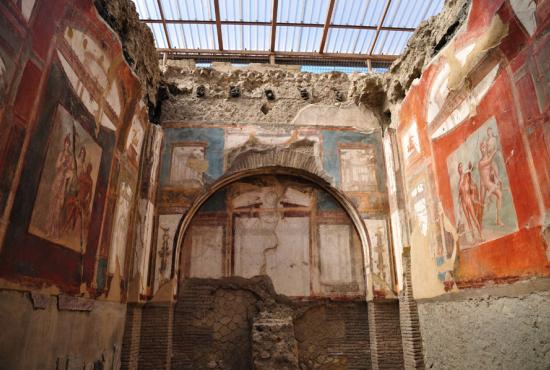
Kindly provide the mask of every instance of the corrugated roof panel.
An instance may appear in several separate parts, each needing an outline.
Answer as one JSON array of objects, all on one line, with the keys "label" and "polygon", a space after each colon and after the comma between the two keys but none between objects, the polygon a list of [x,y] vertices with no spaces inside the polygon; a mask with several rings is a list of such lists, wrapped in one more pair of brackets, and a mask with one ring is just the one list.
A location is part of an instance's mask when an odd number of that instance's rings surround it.
[{"label": "corrugated roof panel", "polygon": [[232,25],[222,25],[222,33],[224,49],[229,50],[257,50],[264,51],[269,49],[271,28],[268,26],[254,26]]},{"label": "corrugated roof panel", "polygon": [[211,25],[195,24],[167,24],[168,34],[173,48],[194,49],[218,49],[217,36],[215,26]]},{"label": "corrugated roof panel", "polygon": [[168,46],[165,35],[164,30],[161,24],[157,24],[157,23],[154,24],[148,23],[149,28],[151,28],[155,41],[156,47],[159,48],[167,48]]},{"label": "corrugated roof panel", "polygon": [[384,30],[380,32],[379,38],[374,49],[373,54],[394,55],[401,54],[411,34],[410,32],[400,31],[390,31]]},{"label": "corrugated roof panel", "polygon": [[[164,16],[167,21],[168,38],[172,47],[178,49],[219,49],[215,22],[214,0],[160,0]],[[306,23],[320,25],[316,27],[277,26],[275,51],[290,52],[318,52],[328,9],[330,0],[279,0],[277,19],[278,23]],[[336,0],[330,24],[377,27],[381,19],[388,0]],[[422,21],[440,12],[443,6],[444,0],[421,1],[417,0],[392,0],[382,26],[414,28]],[[269,50],[271,39],[271,26],[226,25],[222,26],[224,50],[253,50],[264,51]],[[325,53],[348,53],[365,54],[370,52],[376,30],[361,30],[350,28],[330,28],[325,46]],[[221,21],[271,22],[273,0],[219,0]],[[167,48],[168,44],[161,21],[161,14],[156,0],[133,0],[141,19],[152,19],[158,21],[148,26],[153,30],[157,48]],[[402,53],[412,32],[381,30],[373,54],[397,55]],[[178,24],[169,22],[178,20],[195,21],[209,21],[213,24]]]},{"label": "corrugated roof panel", "polygon": [[355,44],[355,40],[359,38],[362,30],[354,29],[329,29],[325,51],[329,53],[353,53],[353,48]]},{"label": "corrugated roof panel", "polygon": [[272,6],[270,0],[219,0],[220,8],[220,17],[222,21],[248,21],[271,22]]},{"label": "corrugated roof panel", "polygon": [[[279,0],[277,20],[283,23],[317,23],[324,24],[328,7],[329,0]],[[302,14],[304,15],[302,19]]]},{"label": "corrugated roof panel", "polygon": [[375,36],[376,31],[372,30],[360,30],[360,31],[356,38],[353,42],[352,46],[351,53],[364,54],[368,54],[371,45]]},{"label": "corrugated roof panel", "polygon": [[380,21],[383,14],[383,9],[384,11],[386,1],[382,0],[371,0],[368,9],[367,13],[366,20],[362,25],[374,26],[378,25]]},{"label": "corrugated roof panel", "polygon": [[137,10],[139,15],[141,19],[160,19],[160,13],[156,1],[146,0],[133,0],[136,5]]},{"label": "corrugated roof panel", "polygon": [[284,51],[309,52],[318,51],[322,35],[322,28],[302,27],[278,26],[276,36],[276,51]]},{"label": "corrugated roof panel", "polygon": [[362,17],[361,17],[368,2],[369,1],[343,0],[336,0],[334,8],[333,13],[332,23],[337,24],[356,25],[360,25],[362,21]]}]

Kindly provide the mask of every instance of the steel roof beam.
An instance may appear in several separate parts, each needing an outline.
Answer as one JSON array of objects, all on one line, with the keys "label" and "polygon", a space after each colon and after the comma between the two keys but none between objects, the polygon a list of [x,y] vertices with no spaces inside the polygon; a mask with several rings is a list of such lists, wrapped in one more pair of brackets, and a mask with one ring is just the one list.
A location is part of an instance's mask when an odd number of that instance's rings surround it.
[{"label": "steel roof beam", "polygon": [[[273,22],[251,21],[236,21],[226,20],[219,22],[223,25],[263,26],[272,26]],[[314,23],[284,22],[277,22],[276,26],[280,27],[284,26],[291,27],[320,28],[324,28],[324,24]],[[164,20],[168,24],[181,24],[216,25],[216,21],[202,20],[184,20],[175,19],[171,20]],[[366,30],[378,30],[379,26],[361,25],[335,24],[331,24],[329,28]],[[379,30],[394,31],[413,32],[417,29],[409,27],[404,27],[382,26]],[[154,19],[141,19],[142,22],[154,24],[162,23],[162,20]]]},{"label": "steel roof beam", "polygon": [[271,55],[275,55],[275,58],[309,58],[319,60],[352,61],[356,62],[361,61],[365,62],[368,60],[375,62],[392,62],[397,59],[400,55],[376,55],[362,54],[340,53],[325,53],[321,54],[314,52],[281,52],[261,51],[239,50],[225,50],[221,51],[217,50],[195,49],[182,49],[174,48],[170,49],[164,48],[157,48],[158,53],[167,53],[192,58],[202,58],[206,57],[221,58],[243,58],[241,59],[251,58],[255,59],[260,58],[267,59]]},{"label": "steel roof beam", "polygon": [[369,53],[371,56],[374,50],[381,31],[390,6],[392,0],[387,0],[381,19],[379,24],[376,30],[376,33],[370,48]]},{"label": "steel roof beam", "polygon": [[168,48],[170,49],[172,48],[169,36],[167,29],[167,24],[164,15],[163,6],[162,8],[161,0],[157,0],[157,2],[159,9],[161,20],[160,20],[163,26],[164,31],[167,43]]},{"label": "steel roof beam", "polygon": [[271,39],[270,50],[271,52],[275,52],[276,33],[277,25],[278,2],[278,1],[279,0],[272,0],[272,12],[271,33]]},{"label": "steel roof beam", "polygon": [[335,3],[335,0],[330,0],[324,25],[322,37],[319,49],[319,53],[322,54],[324,51],[328,35],[328,33],[331,21]]},{"label": "steel roof beam", "polygon": [[217,31],[218,42],[219,50],[222,51],[224,50],[223,43],[222,34],[221,21],[219,5],[219,0],[214,0],[215,20],[216,27]]}]

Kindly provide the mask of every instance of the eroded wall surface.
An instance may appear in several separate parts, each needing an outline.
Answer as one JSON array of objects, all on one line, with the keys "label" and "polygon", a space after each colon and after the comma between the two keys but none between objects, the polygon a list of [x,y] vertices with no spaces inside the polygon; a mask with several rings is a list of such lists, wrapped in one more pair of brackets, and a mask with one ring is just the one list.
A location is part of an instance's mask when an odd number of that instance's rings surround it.
[{"label": "eroded wall surface", "polygon": [[[182,278],[218,278],[230,276],[240,276],[248,278],[258,275],[269,275],[278,293],[291,297],[328,297],[365,299],[365,268],[362,247],[356,230],[350,218],[332,196],[313,184],[291,177],[266,175],[251,177],[232,184],[216,192],[195,216],[184,241],[180,269]],[[389,270],[389,255],[380,253],[378,266],[382,272]]]},{"label": "eroded wall surface", "polygon": [[[424,69],[421,76],[411,84],[396,119],[397,139],[404,178],[405,198],[410,229],[412,291],[417,299],[426,365],[441,368],[541,368],[547,359],[548,331],[536,328],[548,328],[547,301],[547,284],[520,294],[514,282],[528,279],[541,280],[550,274],[550,246],[546,235],[550,206],[549,189],[550,137],[549,126],[548,44],[549,2],[496,1],[490,2],[473,0],[469,6],[466,19],[448,43]],[[509,290],[489,293],[487,288],[496,284],[506,286]],[[460,298],[460,294],[476,297],[470,299]]]},{"label": "eroded wall surface", "polygon": [[520,295],[515,294],[498,296],[489,295],[459,299],[446,302],[418,302],[418,309],[423,334],[426,368],[431,366],[441,369],[465,369],[472,368],[495,369],[546,369],[550,361],[550,294],[545,292]]},{"label": "eroded wall surface", "polygon": [[[366,302],[333,302],[320,300],[296,303],[276,294],[269,278],[264,276],[251,279],[236,278],[214,279],[187,279],[179,290],[179,301],[176,305],[174,313],[173,347],[172,368],[246,369],[252,367],[253,358],[258,359],[257,367],[266,362],[276,365],[266,368],[277,368],[281,367],[311,369],[371,369],[369,341],[369,332]],[[252,336],[252,325],[260,325],[267,330],[273,330],[272,335],[265,334],[260,342],[254,342]],[[282,321],[294,328],[280,332],[268,328]],[[277,356],[284,352],[275,349],[286,348],[287,357],[277,362]]]},{"label": "eroded wall surface", "polygon": [[[303,169],[318,176],[348,197],[363,219],[371,239],[372,249],[362,245],[366,274],[372,271],[373,295],[395,297],[396,282],[393,249],[390,237],[385,166],[380,122],[374,111],[355,101],[335,104],[334,90],[329,89],[315,102],[302,98],[294,80],[281,71],[252,72],[240,76],[238,71],[223,73],[212,70],[198,70],[184,73],[169,65],[167,74],[173,91],[169,99],[163,103],[163,118],[164,138],[160,171],[158,209],[158,223],[156,227],[156,280],[154,292],[173,277],[172,260],[180,260],[173,242],[181,218],[193,205],[194,201],[225,175],[251,168],[272,165]],[[326,242],[328,237],[349,236],[353,239],[353,225],[330,221],[330,212],[340,207],[321,193],[313,199],[311,191],[278,185],[243,183],[231,190],[215,193],[203,208],[203,225],[195,225],[195,235],[208,235],[199,242],[217,245],[251,243],[245,231],[255,229],[254,218],[242,217],[226,222],[238,207],[243,215],[248,207],[270,209],[270,203],[293,207],[296,212],[292,223],[284,218],[278,234],[285,237],[288,245],[303,245],[304,250],[317,248],[319,238]],[[216,276],[253,276],[252,271],[234,271],[231,252],[211,262],[221,267],[205,269]],[[249,110],[258,108],[263,104],[274,104],[285,108],[285,115],[259,112],[264,118],[247,116]],[[331,78],[351,84],[345,75],[324,75],[327,80],[317,87],[315,81],[303,82],[308,89],[329,86]],[[204,72],[213,75],[205,96],[196,96],[202,81],[194,78]],[[329,220],[316,231],[310,227],[309,215],[313,208],[314,213]],[[255,244],[267,246],[274,243],[267,228],[263,237],[256,235]],[[241,89],[241,97],[230,97],[230,82],[236,80]],[[305,279],[306,290],[280,292],[293,296],[307,296],[311,292]],[[183,258],[191,259],[192,242],[187,242],[181,251]],[[340,261],[336,252],[334,261],[326,266],[337,270],[341,261],[345,273],[345,258]],[[265,94],[265,89],[271,89],[275,97],[272,101]],[[299,229],[311,230],[315,237],[300,233]],[[347,280],[334,273],[332,279]],[[208,112],[197,114],[203,105]],[[329,242],[336,245],[347,242],[343,238],[340,242]],[[230,112],[223,107],[234,105]],[[187,116],[187,111],[192,112],[196,117]],[[253,119],[255,124],[242,124]],[[221,111],[227,116],[217,116]]]},{"label": "eroded wall surface", "polygon": [[[118,35],[100,18],[92,1],[3,1],[0,5],[0,153],[0,284],[2,311],[2,330],[9,334],[1,348],[0,367],[14,369],[65,368],[92,366],[97,362],[108,368],[118,368],[130,276],[146,275],[146,265],[132,252],[134,217],[144,142],[159,141],[150,126],[139,80],[125,60]],[[147,165],[158,172],[158,164],[148,152]]]}]

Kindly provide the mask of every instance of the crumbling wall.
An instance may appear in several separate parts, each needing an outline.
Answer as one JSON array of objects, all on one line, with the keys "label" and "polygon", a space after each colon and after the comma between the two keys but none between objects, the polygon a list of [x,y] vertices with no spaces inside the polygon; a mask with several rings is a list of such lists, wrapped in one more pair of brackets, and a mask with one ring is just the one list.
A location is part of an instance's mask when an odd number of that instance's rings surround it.
[{"label": "crumbling wall", "polygon": [[126,308],[124,304],[86,300],[71,298],[62,300],[53,296],[27,293],[2,290],[0,294],[0,326],[2,330],[0,337],[0,370],[15,369],[36,370],[45,369],[71,369],[96,368],[115,370],[120,369],[120,355]]},{"label": "crumbling wall", "polygon": [[157,101],[157,93],[161,76],[158,61],[158,56],[152,32],[147,25],[139,21],[139,17],[134,2],[130,0],[94,0],[96,8],[101,16],[113,29],[119,36],[122,43],[123,54],[126,60],[138,77],[141,84],[142,96],[154,106]]},{"label": "crumbling wall", "polygon": [[[172,368],[244,369],[252,367],[253,352],[256,365],[260,368],[268,363],[277,363],[282,368],[295,369],[299,360],[300,369],[370,369],[369,335],[366,302],[334,302],[322,300],[314,300],[303,303],[293,302],[287,298],[276,294],[269,278],[263,275],[249,279],[235,277],[220,279],[186,279],[180,284],[179,299],[174,312],[173,349]],[[261,326],[264,332],[269,319],[290,319],[283,330],[271,331],[271,335],[259,334],[257,326]],[[268,343],[259,343],[264,340],[273,341]],[[252,332],[254,322],[256,326]]]},{"label": "crumbling wall", "polygon": [[426,365],[427,368],[447,369],[546,369],[550,363],[550,291],[518,294],[508,290],[508,292],[481,291],[452,300],[442,300],[420,301],[417,305],[421,324]]},{"label": "crumbling wall", "polygon": [[391,66],[389,72],[387,90],[387,96],[390,103],[398,103],[404,98],[413,81],[421,76],[423,69],[452,38],[464,23],[467,19],[469,7],[471,0],[450,0],[445,2],[443,10],[437,15],[421,23],[408,41],[407,46],[404,52]]},{"label": "crumbling wall", "polygon": [[[363,79],[378,81],[381,77],[377,75],[354,74],[352,75],[336,72],[321,74],[301,73],[275,68],[264,70],[251,69],[235,70],[224,72],[214,69],[191,69],[181,66],[177,63],[169,61],[163,77],[169,92],[169,99],[162,103],[162,122],[186,121],[197,122],[228,122],[274,124],[292,124],[303,108],[310,106],[331,106],[341,110],[349,109],[349,105],[356,105],[358,96],[357,85]],[[333,125],[343,125],[345,122],[334,122]]]}]

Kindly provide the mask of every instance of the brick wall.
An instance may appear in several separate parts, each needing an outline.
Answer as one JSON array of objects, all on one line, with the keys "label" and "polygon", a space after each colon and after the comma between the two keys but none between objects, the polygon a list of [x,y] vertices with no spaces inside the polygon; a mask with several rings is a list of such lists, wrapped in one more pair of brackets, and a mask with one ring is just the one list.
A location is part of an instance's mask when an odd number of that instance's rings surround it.
[{"label": "brick wall", "polygon": [[322,302],[309,302],[310,307],[299,317],[295,321],[295,331],[298,344],[300,365],[304,368],[309,369],[317,368],[357,370],[362,369],[371,369],[371,359],[367,302]]},{"label": "brick wall", "polygon": [[173,310],[173,305],[170,303],[149,303],[142,308],[142,314],[141,336],[139,350],[139,362],[138,369],[143,370],[159,370],[171,368],[172,346]]},{"label": "brick wall", "polygon": [[[367,302],[338,302],[324,299],[296,302],[275,294],[270,281],[267,287],[265,280],[227,278],[229,279],[188,279],[181,284],[177,304],[149,303],[143,306],[129,304],[125,329],[122,362],[122,369],[234,369],[239,370],[252,368],[251,333],[253,319],[261,312],[276,307],[281,307],[293,317],[295,338],[298,344],[299,365],[301,369],[400,369],[404,367],[399,301]],[[407,314],[406,321],[412,317],[410,307],[403,307],[402,312]]]},{"label": "brick wall", "polygon": [[412,281],[410,263],[410,248],[405,248],[403,255],[403,265],[404,269],[403,290],[399,298],[401,332],[403,347],[404,363],[405,369],[423,369],[425,368],[419,319],[417,304],[413,297]]},{"label": "brick wall", "polygon": [[121,368],[127,370],[138,370],[138,365],[141,333],[142,315],[142,304],[128,304],[127,307],[125,327],[124,329],[123,344],[121,354]]},{"label": "brick wall", "polygon": [[384,369],[400,369],[404,368],[403,351],[400,324],[400,316],[399,303],[396,299],[391,301],[375,302],[368,302],[368,316],[370,332],[372,367],[373,370]]},{"label": "brick wall", "polygon": [[178,300],[174,310],[173,351],[172,367],[177,369],[222,368],[239,370],[252,368],[251,347],[251,327],[253,319],[260,310],[268,310],[274,305],[285,306],[294,318],[294,334],[298,342],[299,359],[301,368],[310,369],[324,368],[331,369],[371,369],[367,302],[332,302],[324,299],[298,303],[280,299],[253,285],[228,284],[224,279],[215,280],[189,279],[181,285]]},{"label": "brick wall", "polygon": [[225,369],[251,369],[251,345],[250,338],[252,317],[257,313],[256,303],[258,299],[252,292],[242,289],[235,289],[225,286],[220,286],[211,280],[191,279],[181,285],[177,304],[174,311],[173,367],[179,369],[200,369],[204,368]]}]

